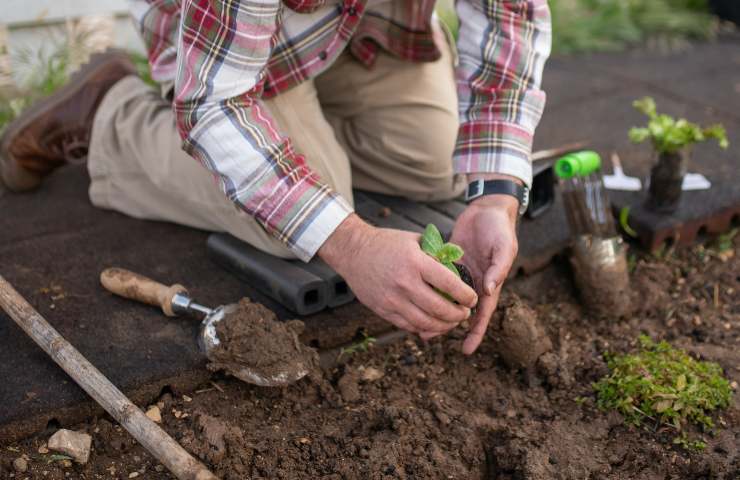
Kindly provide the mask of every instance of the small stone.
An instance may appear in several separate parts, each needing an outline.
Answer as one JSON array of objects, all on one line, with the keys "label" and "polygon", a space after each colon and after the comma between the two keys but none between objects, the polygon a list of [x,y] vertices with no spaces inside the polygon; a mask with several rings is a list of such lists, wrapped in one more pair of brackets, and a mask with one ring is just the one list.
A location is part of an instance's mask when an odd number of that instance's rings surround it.
[{"label": "small stone", "polygon": [[370,454],[368,450],[364,448],[361,448],[359,452],[359,456],[362,458],[369,458]]},{"label": "small stone", "polygon": [[135,470],[135,472],[131,472],[128,476],[128,478],[136,478],[140,475],[138,471],[137,473]]},{"label": "small stone", "polygon": [[69,468],[72,466],[72,462],[69,460],[65,459],[60,462],[63,468]]},{"label": "small stone", "polygon": [[737,390],[738,386],[738,382],[737,381],[733,381],[730,383],[730,387],[734,390]]},{"label": "small stone", "polygon": [[14,470],[18,473],[25,473],[28,469],[28,463],[26,459],[22,457],[18,457],[20,458],[16,458],[13,462],[13,466]]},{"label": "small stone", "polygon": [[49,453],[49,449],[48,449],[46,444],[42,444],[38,449],[38,453],[41,454],[47,454]]},{"label": "small stone", "polygon": [[310,444],[311,442],[312,441],[308,438],[306,437],[302,437],[300,438],[299,439],[299,443],[304,444]]},{"label": "small stone", "polygon": [[361,375],[360,377],[362,381],[367,382],[373,382],[380,379],[384,377],[384,372],[380,370],[373,367],[368,367],[361,371]]},{"label": "small stone", "polygon": [[192,398],[186,395],[182,395],[184,396],[182,397],[184,402],[191,402],[192,400]]},{"label": "small stone", "polygon": [[160,473],[164,471],[165,467],[163,465],[159,464],[154,467],[154,468],[156,472]]},{"label": "small stone", "polygon": [[178,410],[173,408],[172,411],[172,412],[176,419],[177,418],[181,418],[182,414],[182,412]]},{"label": "small stone", "polygon": [[89,460],[92,437],[87,434],[64,429],[60,429],[55,434],[51,436],[48,442],[48,449],[57,451],[72,457],[77,463],[84,464]]},{"label": "small stone", "polygon": [[154,422],[157,423],[161,423],[162,419],[161,415],[161,411],[159,407],[155,405],[156,406],[152,406],[145,412],[146,416]]},{"label": "small stone", "polygon": [[506,417],[511,419],[516,417],[517,415],[517,414],[516,410],[512,409],[508,409],[505,413]]}]

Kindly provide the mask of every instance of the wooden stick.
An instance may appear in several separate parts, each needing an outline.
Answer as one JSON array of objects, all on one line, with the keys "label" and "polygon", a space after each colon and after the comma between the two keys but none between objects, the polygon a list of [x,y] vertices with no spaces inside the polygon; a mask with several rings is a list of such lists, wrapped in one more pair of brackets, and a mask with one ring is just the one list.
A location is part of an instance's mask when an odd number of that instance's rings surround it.
[{"label": "wooden stick", "polygon": [[193,457],[163,430],[152,421],[50,325],[4,278],[0,275],[0,306],[62,369],[112,416],[145,448],[180,480],[219,480],[205,466]]},{"label": "wooden stick", "polygon": [[563,155],[570,152],[581,149],[588,145],[588,141],[579,141],[544,150],[536,151],[532,153],[532,161],[534,162],[544,160]]}]

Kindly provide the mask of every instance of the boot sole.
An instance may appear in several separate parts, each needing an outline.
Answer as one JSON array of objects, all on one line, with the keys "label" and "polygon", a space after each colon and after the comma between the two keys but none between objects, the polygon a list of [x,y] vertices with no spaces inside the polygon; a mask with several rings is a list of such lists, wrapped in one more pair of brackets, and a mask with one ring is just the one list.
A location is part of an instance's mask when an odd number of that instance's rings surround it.
[{"label": "boot sole", "polygon": [[[16,171],[13,175],[9,175],[4,171],[13,160],[8,152],[10,142],[14,135],[31,123],[40,112],[56,106],[75,94],[80,87],[84,83],[97,72],[99,68],[111,60],[111,53],[102,52],[92,55],[87,63],[81,66],[79,70],[72,75],[64,86],[50,96],[37,101],[13,120],[5,130],[0,141],[0,185],[6,176],[14,179],[17,186],[5,184],[6,188],[13,191],[21,191],[33,189],[40,184],[42,177],[19,166],[14,167]],[[124,58],[130,62],[129,56],[124,53],[115,53],[117,58]]]}]

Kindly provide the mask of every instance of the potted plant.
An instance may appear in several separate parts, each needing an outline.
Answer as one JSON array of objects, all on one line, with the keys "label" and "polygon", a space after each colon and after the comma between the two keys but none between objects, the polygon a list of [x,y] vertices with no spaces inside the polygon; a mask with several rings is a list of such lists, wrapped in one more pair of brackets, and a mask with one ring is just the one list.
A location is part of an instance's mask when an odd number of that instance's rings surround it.
[{"label": "potted plant", "polygon": [[729,144],[724,127],[718,124],[703,128],[682,118],[676,119],[668,115],[657,113],[655,101],[648,96],[632,103],[635,108],[650,118],[646,127],[634,127],[628,132],[632,142],[639,143],[650,139],[657,158],[656,164],[652,167],[648,194],[647,207],[655,212],[670,213],[677,209],[680,201],[683,180],[691,154],[691,146],[713,138],[717,140],[721,148],[726,149]]}]

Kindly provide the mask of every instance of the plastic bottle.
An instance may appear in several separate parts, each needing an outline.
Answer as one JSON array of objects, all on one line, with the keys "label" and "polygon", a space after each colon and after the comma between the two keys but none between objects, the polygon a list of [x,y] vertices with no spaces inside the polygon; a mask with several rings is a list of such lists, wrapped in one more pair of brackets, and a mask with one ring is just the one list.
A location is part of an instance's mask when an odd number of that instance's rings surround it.
[{"label": "plastic bottle", "polygon": [[567,155],[559,159],[553,168],[561,186],[566,213],[573,237],[570,259],[577,288],[582,301],[590,312],[599,317],[620,317],[631,313],[631,297],[625,247],[622,238],[617,234],[606,189],[600,172],[601,162],[599,155],[592,151],[584,151]]}]

